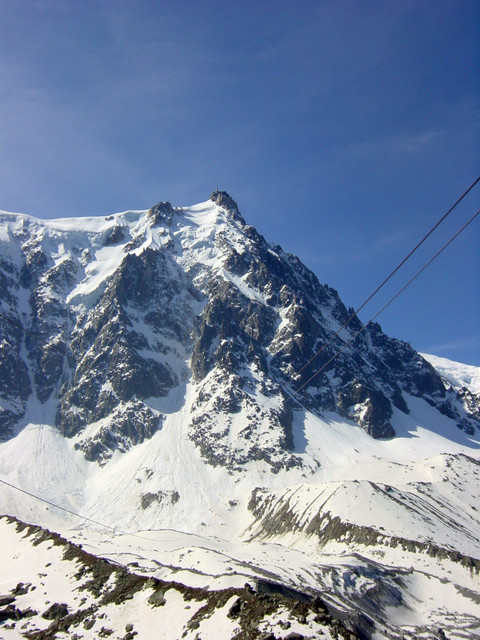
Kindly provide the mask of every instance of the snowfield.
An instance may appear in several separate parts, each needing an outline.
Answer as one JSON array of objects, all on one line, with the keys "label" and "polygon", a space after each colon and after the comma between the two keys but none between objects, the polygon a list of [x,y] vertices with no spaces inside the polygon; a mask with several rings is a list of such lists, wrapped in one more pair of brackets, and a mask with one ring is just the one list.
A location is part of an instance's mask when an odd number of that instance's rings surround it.
[{"label": "snowfield", "polygon": [[[205,464],[193,444],[185,438],[186,409],[171,413],[164,427],[151,440],[113,458],[103,467],[85,461],[77,450],[51,426],[30,424],[13,439],[0,446],[1,479],[115,529],[102,528],[3,485],[0,489],[2,510],[27,522],[46,525],[94,555],[107,558],[142,575],[208,590],[240,588],[260,577],[310,593],[319,593],[335,612],[367,611],[377,624],[376,639],[402,633],[405,638],[417,636],[419,628],[426,628],[425,637],[434,637],[432,629],[442,627],[449,638],[471,638],[479,629],[478,608],[480,557],[480,456],[478,443],[458,433],[447,421],[421,427],[411,414],[394,425],[405,434],[394,441],[373,441],[362,430],[340,422],[335,415],[323,421],[312,415],[302,416],[304,451],[298,454],[321,463],[316,471],[294,470],[272,475],[265,463],[253,462],[236,475]],[[158,626],[141,612],[147,596],[136,595],[130,603],[105,609],[107,628],[119,629],[130,621],[142,638],[175,638],[190,618],[177,594],[162,613],[169,611],[163,637],[158,635]],[[2,593],[8,593],[19,580],[25,582],[31,573],[43,573],[38,553],[27,540],[14,555],[18,563],[2,562]],[[201,638],[227,638],[234,637],[234,628],[224,611],[203,628]],[[64,584],[63,569],[57,568],[45,586],[48,600],[64,602],[71,586]],[[12,527],[2,527],[2,541],[12,552],[19,542],[12,543]],[[142,497],[163,492],[164,499],[149,503]],[[42,609],[35,599],[24,605]],[[299,631],[307,638],[306,628],[299,624]],[[96,638],[94,630],[81,637]],[[421,424],[429,424],[423,411]]]}]

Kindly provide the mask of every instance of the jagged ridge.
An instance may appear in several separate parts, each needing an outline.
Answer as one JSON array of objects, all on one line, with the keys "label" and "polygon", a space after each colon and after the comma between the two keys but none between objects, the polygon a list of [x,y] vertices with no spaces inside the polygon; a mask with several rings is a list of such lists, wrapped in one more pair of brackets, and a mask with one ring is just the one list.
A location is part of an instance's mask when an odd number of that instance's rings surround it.
[{"label": "jagged ridge", "polygon": [[[9,245],[0,267],[0,299],[5,320],[1,326],[0,377],[3,401],[0,416],[0,437],[7,440],[20,425],[32,392],[42,404],[53,399],[56,406],[55,425],[68,437],[77,436],[77,444],[89,460],[105,461],[115,449],[125,450],[152,436],[162,425],[164,415],[149,400],[165,397],[191,379],[198,393],[192,407],[190,436],[211,463],[237,466],[253,459],[268,461],[274,469],[300,464],[293,451],[292,411],[296,406],[289,395],[308,381],[361,326],[357,317],[328,345],[329,340],[351,315],[332,288],[322,284],[297,258],[270,244],[245,222],[232,198],[226,192],[214,191],[209,202],[189,208],[175,208],[165,201],[144,212],[129,212],[98,220],[40,221],[26,216],[2,215]],[[479,399],[466,389],[455,390],[443,382],[432,366],[407,344],[387,337],[375,323],[297,394],[303,407],[318,414],[331,410],[362,427],[375,438],[389,438],[395,435],[391,420],[393,407],[408,413],[407,394],[423,398],[471,435],[479,424]],[[220,418],[212,429],[212,412]],[[325,344],[319,358],[311,358]]]}]

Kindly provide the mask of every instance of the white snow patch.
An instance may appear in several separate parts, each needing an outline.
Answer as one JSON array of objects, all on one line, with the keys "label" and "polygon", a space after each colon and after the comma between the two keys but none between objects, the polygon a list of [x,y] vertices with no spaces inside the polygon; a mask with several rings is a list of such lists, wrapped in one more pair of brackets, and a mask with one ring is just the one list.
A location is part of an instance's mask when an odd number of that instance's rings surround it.
[{"label": "white snow patch", "polygon": [[445,358],[421,353],[422,357],[426,359],[437,371],[445,379],[456,389],[463,387],[467,387],[473,394],[480,394],[480,367],[458,363]]}]

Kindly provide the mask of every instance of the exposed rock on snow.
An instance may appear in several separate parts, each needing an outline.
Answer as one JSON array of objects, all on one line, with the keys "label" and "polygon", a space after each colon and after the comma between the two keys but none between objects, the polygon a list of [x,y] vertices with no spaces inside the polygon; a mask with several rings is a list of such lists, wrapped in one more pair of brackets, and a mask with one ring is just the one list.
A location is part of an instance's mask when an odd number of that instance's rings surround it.
[{"label": "exposed rock on snow", "polygon": [[[193,588],[179,582],[167,581],[133,573],[128,569],[88,553],[55,533],[25,524],[14,518],[0,518],[0,532],[4,541],[8,542],[13,557],[8,560],[9,577],[2,581],[2,589],[11,594],[0,596],[0,623],[4,640],[22,637],[37,640],[60,637],[93,639],[109,637],[131,640],[135,638],[188,638],[251,640],[255,638],[310,638],[314,637],[356,639],[356,633],[331,614],[319,595],[302,593],[260,580],[255,589],[250,586],[220,589]],[[29,583],[16,582],[24,573],[28,571]],[[63,602],[50,602],[59,597],[60,589]],[[282,633],[283,628],[290,630],[288,635]],[[294,628],[301,628],[302,633],[295,632]],[[28,570],[25,562],[29,558]]]}]

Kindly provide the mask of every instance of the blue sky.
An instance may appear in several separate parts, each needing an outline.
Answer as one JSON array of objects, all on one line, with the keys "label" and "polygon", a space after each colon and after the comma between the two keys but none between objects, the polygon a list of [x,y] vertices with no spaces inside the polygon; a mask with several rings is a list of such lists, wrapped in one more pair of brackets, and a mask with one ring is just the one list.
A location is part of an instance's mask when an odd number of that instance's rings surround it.
[{"label": "blue sky", "polygon": [[[480,4],[475,0],[434,0],[213,1],[81,0],[3,0],[0,4],[0,208],[44,217],[103,215],[132,208],[147,208],[161,199],[183,206],[207,199],[214,188],[226,189],[237,201],[244,217],[271,241],[298,255],[325,282],[337,289],[346,304],[357,308],[480,173]],[[480,217],[378,320],[388,334],[408,341],[417,349],[480,366],[480,222]],[[418,254],[360,314],[364,322],[480,207],[480,185],[422,248]]]}]

